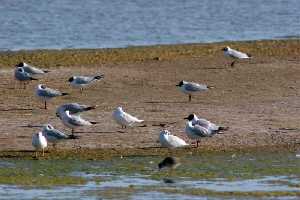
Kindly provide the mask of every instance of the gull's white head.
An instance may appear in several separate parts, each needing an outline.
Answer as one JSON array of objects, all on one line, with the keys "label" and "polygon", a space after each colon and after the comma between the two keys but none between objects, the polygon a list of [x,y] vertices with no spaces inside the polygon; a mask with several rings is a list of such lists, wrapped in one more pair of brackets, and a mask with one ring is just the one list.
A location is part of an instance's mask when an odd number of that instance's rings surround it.
[{"label": "gull's white head", "polygon": [[55,128],[53,126],[49,124],[45,124],[43,128],[43,130],[53,130]]},{"label": "gull's white head", "polygon": [[119,106],[119,108],[118,106],[116,110],[120,112],[124,111],[123,110],[121,106]]},{"label": "gull's white head", "polygon": [[39,84],[38,86],[38,90],[39,89],[43,90],[46,89],[46,86],[42,84]]},{"label": "gull's white head", "polygon": [[160,133],[160,135],[170,135],[170,132],[167,130],[162,130]]},{"label": "gull's white head", "polygon": [[21,73],[24,73],[25,71],[23,67],[17,67],[17,69],[16,70]]}]

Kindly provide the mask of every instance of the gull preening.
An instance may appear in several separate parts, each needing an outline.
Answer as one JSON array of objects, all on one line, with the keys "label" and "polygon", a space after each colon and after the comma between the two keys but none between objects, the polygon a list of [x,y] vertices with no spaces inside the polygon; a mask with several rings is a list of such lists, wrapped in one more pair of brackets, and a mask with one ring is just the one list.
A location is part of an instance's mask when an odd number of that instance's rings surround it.
[{"label": "gull preening", "polygon": [[70,85],[76,88],[80,88],[81,93],[83,89],[83,88],[89,85],[95,81],[104,78],[104,77],[103,73],[102,75],[92,76],[73,76],[69,78],[68,82],[70,82]]},{"label": "gull preening", "polygon": [[176,136],[171,134],[168,130],[162,130],[160,133],[159,137],[159,141],[162,146],[162,147],[173,148],[184,147],[189,145],[182,139]]},{"label": "gull preening", "polygon": [[180,90],[184,93],[189,95],[189,102],[191,101],[192,95],[193,94],[197,92],[201,92],[206,91],[210,88],[211,88],[211,87],[204,84],[201,84],[193,82],[188,82],[183,80],[179,82],[180,83],[175,86],[180,87]]},{"label": "gull preening", "polygon": [[117,107],[113,113],[113,118],[122,128],[126,128],[128,126],[132,126],[136,123],[140,123],[145,121],[143,120],[141,120],[123,111],[122,107]]},{"label": "gull preening", "polygon": [[25,72],[24,68],[20,67],[17,67],[14,72],[15,79],[19,81],[21,82],[19,83],[24,83],[23,88],[24,89],[26,88],[26,84],[31,81],[34,80],[39,80],[37,79],[32,77],[30,73]]},{"label": "gull preening", "polygon": [[60,117],[60,113],[62,113],[66,111],[67,110],[68,110],[70,114],[75,114],[87,111],[92,110],[97,108],[97,105],[92,105],[94,106],[87,105],[76,103],[66,103],[68,104],[64,104],[58,107],[56,111],[56,116],[59,117]]},{"label": "gull preening", "polygon": [[225,128],[217,126],[214,124],[204,119],[199,120],[199,118],[195,118],[196,115],[193,114],[186,118],[183,118],[188,120],[186,124],[185,131],[188,137],[193,140],[196,140],[196,142],[197,148],[202,137],[210,137],[216,134],[221,133],[222,130],[226,130],[229,128]]},{"label": "gull preening", "polygon": [[46,138],[48,142],[53,143],[53,147],[54,145],[55,147],[58,142],[63,141],[69,139],[76,139],[72,137],[71,137],[63,132],[56,129],[51,125],[49,124],[47,124],[43,127],[42,132],[43,134]]},{"label": "gull preening", "polygon": [[38,150],[42,150],[42,156],[44,156],[44,150],[47,146],[47,141],[45,137],[46,136],[43,136],[42,132],[40,132],[38,133],[33,135],[32,140],[32,145],[35,149],[36,153],[35,151],[35,157],[39,156],[38,155]]},{"label": "gull preening", "polygon": [[39,84],[36,89],[36,95],[40,100],[44,101],[44,108],[47,109],[47,101],[48,101],[53,98],[55,97],[68,95],[68,93],[61,92],[55,89],[52,89],[42,84]]},{"label": "gull preening", "polygon": [[219,126],[203,118],[197,118],[199,117],[195,114],[191,114],[187,117],[183,119],[187,119],[188,121],[192,121],[192,125],[195,125],[196,124],[206,128],[211,131],[218,133],[222,131],[224,131],[228,130],[228,127],[225,127]]},{"label": "gull preening", "polygon": [[230,57],[234,59],[235,59],[231,64],[232,68],[237,60],[238,59],[248,59],[252,57],[249,54],[245,53],[232,49],[228,46],[222,49],[224,53],[225,56]]},{"label": "gull preening", "polygon": [[24,70],[26,72],[33,75],[44,74],[50,72],[47,70],[43,70],[36,67],[30,65],[24,62],[22,62],[18,64],[17,63],[16,67],[22,67]]},{"label": "gull preening", "polygon": [[71,115],[69,110],[65,110],[67,111],[61,112],[59,116],[61,120],[64,125],[71,129],[72,135],[74,135],[74,129],[78,128],[79,127],[86,126],[90,126],[94,124],[97,124],[97,122],[95,122],[89,121],[84,119],[78,114]]}]

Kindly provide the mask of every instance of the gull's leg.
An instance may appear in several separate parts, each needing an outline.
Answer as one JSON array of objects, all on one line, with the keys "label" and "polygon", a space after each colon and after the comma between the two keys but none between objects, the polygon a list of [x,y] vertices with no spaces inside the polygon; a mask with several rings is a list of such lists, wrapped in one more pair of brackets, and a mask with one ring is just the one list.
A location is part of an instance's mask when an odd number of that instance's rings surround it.
[{"label": "gull's leg", "polygon": [[189,102],[191,102],[191,95],[189,95]]},{"label": "gull's leg", "polygon": [[44,156],[44,147],[42,150],[42,156]]},{"label": "gull's leg", "polygon": [[48,102],[44,101],[44,109],[47,109],[47,103]]},{"label": "gull's leg", "polygon": [[38,156],[38,152],[36,150],[35,152],[35,158],[39,157]]},{"label": "gull's leg", "polygon": [[74,129],[71,129],[71,133],[73,137],[74,135]]},{"label": "gull's leg", "polygon": [[83,88],[80,88],[80,92],[82,95],[83,89]]},{"label": "gull's leg", "polygon": [[197,144],[196,147],[198,148],[200,141],[201,140],[197,140]]},{"label": "gull's leg", "polygon": [[229,66],[234,67],[234,63],[235,64],[237,60],[234,60],[231,64],[231,65]]}]

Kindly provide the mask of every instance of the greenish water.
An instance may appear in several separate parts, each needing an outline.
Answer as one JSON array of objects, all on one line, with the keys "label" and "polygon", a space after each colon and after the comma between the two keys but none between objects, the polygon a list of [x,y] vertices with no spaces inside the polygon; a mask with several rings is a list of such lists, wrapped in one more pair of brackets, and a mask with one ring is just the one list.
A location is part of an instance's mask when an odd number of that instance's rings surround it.
[{"label": "greenish water", "polygon": [[[114,158],[110,160],[89,161],[85,160],[24,160],[2,159],[0,163],[0,199],[116,199],[225,199],[297,199],[300,195],[300,159],[293,153],[210,153],[196,156],[192,155],[179,157],[181,164],[177,169],[158,171],[157,165],[164,157],[152,156]],[[166,179],[174,181],[172,183],[165,183]]]}]

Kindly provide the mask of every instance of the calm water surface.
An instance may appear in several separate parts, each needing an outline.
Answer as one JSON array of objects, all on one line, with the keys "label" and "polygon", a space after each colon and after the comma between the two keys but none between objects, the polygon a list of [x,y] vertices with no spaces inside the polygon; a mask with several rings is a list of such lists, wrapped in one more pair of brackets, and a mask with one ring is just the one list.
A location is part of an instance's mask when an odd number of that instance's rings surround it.
[{"label": "calm water surface", "polygon": [[[172,171],[157,171],[157,164],[163,157],[131,157],[117,158],[107,161],[51,160],[1,160],[0,165],[0,199],[105,199],[141,199],[145,200],[176,199],[277,199],[298,199],[300,192],[300,159],[291,153],[246,153],[242,154],[216,153],[217,154],[192,155],[180,157],[181,165],[176,169]],[[52,184],[48,186],[39,185],[37,180],[41,180],[44,178],[51,180],[60,176],[78,178],[82,178],[86,181],[80,184],[66,185]],[[15,181],[9,184],[3,184],[4,180],[10,180],[10,175],[18,177]],[[20,184],[18,179],[24,178],[25,174],[27,184]],[[171,179],[175,183],[165,183],[163,179]],[[21,169],[21,173],[17,172]]]},{"label": "calm water surface", "polygon": [[165,44],[210,42],[230,40],[249,40],[300,37],[300,0],[232,0],[228,1],[220,0],[196,0],[176,1],[160,0],[162,1],[132,0],[123,1],[117,0],[90,0],[86,1],[78,0],[2,0],[0,4],[0,50],[36,49],[86,48],[125,47],[135,45],[144,45]]}]

